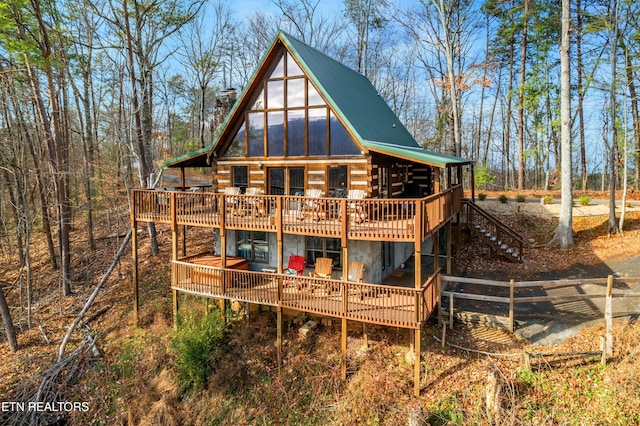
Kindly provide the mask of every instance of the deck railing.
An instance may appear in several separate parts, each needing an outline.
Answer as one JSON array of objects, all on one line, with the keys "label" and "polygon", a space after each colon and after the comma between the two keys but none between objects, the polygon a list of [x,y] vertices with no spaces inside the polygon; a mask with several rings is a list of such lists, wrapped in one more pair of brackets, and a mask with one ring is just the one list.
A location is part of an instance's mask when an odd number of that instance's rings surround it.
[{"label": "deck railing", "polygon": [[459,185],[448,190],[420,199],[368,199],[320,198],[266,195],[229,195],[218,193],[176,191],[134,190],[132,197],[132,214],[135,221],[169,223],[181,225],[274,232],[280,230],[285,233],[329,237],[344,237],[352,239],[369,240],[415,241],[417,236],[423,240],[461,209],[462,187]]},{"label": "deck railing", "polygon": [[429,278],[420,289],[365,283],[356,283],[332,279],[325,279],[302,276],[228,269],[199,265],[180,260],[172,263],[172,288],[181,292],[285,308],[334,317],[405,328],[419,328],[429,317],[437,305],[439,290],[439,271]]}]

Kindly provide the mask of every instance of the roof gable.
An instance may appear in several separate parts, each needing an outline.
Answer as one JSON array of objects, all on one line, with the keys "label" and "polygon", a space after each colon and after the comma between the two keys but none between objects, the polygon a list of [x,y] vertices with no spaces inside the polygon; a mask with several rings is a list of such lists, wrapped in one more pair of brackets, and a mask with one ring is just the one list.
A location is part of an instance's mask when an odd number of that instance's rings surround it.
[{"label": "roof gable", "polygon": [[325,99],[328,105],[362,149],[411,159],[438,167],[444,167],[448,164],[464,164],[472,161],[422,150],[420,146],[366,77],[297,39],[283,32],[279,31],[250,79],[248,84],[233,107],[212,143],[208,148],[167,161],[160,166],[165,167],[177,167],[187,159],[193,164],[199,159],[202,164],[208,164],[210,156],[222,155],[221,149],[226,149],[243,118],[244,111],[248,108],[264,78],[276,64],[283,46],[298,64],[300,68]]}]

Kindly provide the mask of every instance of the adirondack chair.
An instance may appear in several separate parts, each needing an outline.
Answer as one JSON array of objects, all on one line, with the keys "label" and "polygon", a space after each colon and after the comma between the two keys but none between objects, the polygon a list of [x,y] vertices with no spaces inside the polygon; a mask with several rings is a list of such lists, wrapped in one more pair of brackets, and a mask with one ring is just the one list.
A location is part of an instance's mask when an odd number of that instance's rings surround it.
[{"label": "adirondack chair", "polygon": [[363,203],[356,200],[362,200],[366,198],[366,191],[362,190],[354,189],[349,190],[347,195],[348,201],[348,209],[349,217],[354,216],[356,223],[360,223],[366,220],[367,216],[365,208]]},{"label": "adirondack chair", "polygon": [[[329,258],[315,258],[315,270],[309,273],[309,276],[312,277],[330,279],[332,278],[333,259]],[[329,295],[333,289],[331,287],[331,283],[325,283],[325,290]]]},{"label": "adirondack chair", "polygon": [[227,211],[234,215],[239,213],[239,197],[236,196],[240,194],[240,187],[226,187],[223,191],[225,198],[225,202],[227,207]]},{"label": "adirondack chair", "polygon": [[[349,262],[348,266],[347,277],[347,281],[357,283],[362,283],[364,274],[364,262]],[[360,287],[359,292],[360,299],[363,300],[364,296],[362,287]]]},{"label": "adirondack chair", "polygon": [[262,198],[255,196],[263,195],[264,191],[260,188],[252,187],[247,187],[245,193],[246,196],[240,198],[240,204],[239,209],[240,213],[244,215],[256,216],[261,216],[265,213],[264,202]]},{"label": "adirondack chair", "polygon": [[322,205],[319,199],[324,195],[323,191],[319,189],[307,189],[305,192],[306,199],[300,202],[297,216],[299,220],[303,220],[309,215],[315,215],[316,220],[321,220]]},{"label": "adirondack chair", "polygon": [[[305,259],[303,256],[295,255],[290,255],[288,262],[287,268],[284,272],[285,274],[293,276],[302,276],[304,272],[305,264]],[[287,278],[284,282],[285,286],[290,286],[292,287],[296,285],[297,280],[293,278]]]}]

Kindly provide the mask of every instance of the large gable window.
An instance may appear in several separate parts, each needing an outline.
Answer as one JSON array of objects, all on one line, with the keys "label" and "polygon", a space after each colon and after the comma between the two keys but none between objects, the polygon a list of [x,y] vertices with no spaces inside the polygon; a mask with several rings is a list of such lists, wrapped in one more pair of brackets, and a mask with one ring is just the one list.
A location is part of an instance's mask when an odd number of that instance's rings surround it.
[{"label": "large gable window", "polygon": [[277,60],[271,72],[258,87],[244,117],[244,123],[231,142],[224,156],[236,158],[246,156],[255,158],[268,157],[296,157],[313,156],[318,157],[359,155],[360,151],[342,124],[328,107],[319,91],[305,75],[300,66],[288,52],[284,52]]}]

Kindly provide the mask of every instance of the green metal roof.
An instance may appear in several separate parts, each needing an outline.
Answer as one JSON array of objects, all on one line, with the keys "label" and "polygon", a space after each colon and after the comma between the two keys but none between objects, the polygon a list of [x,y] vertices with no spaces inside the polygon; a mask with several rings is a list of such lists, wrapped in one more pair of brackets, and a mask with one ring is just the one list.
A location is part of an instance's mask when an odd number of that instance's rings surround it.
[{"label": "green metal roof", "polygon": [[266,62],[275,45],[280,41],[298,62],[304,72],[325,98],[331,108],[364,149],[439,167],[444,167],[451,164],[468,164],[472,162],[461,158],[423,150],[366,77],[295,38],[283,32],[279,31],[251,78],[250,82],[232,109],[213,142],[209,147],[161,163],[160,167],[190,167],[208,165],[208,158],[220,140],[240,106],[246,104],[246,97],[251,97],[253,93],[248,93],[254,80],[262,68],[268,65]]}]

